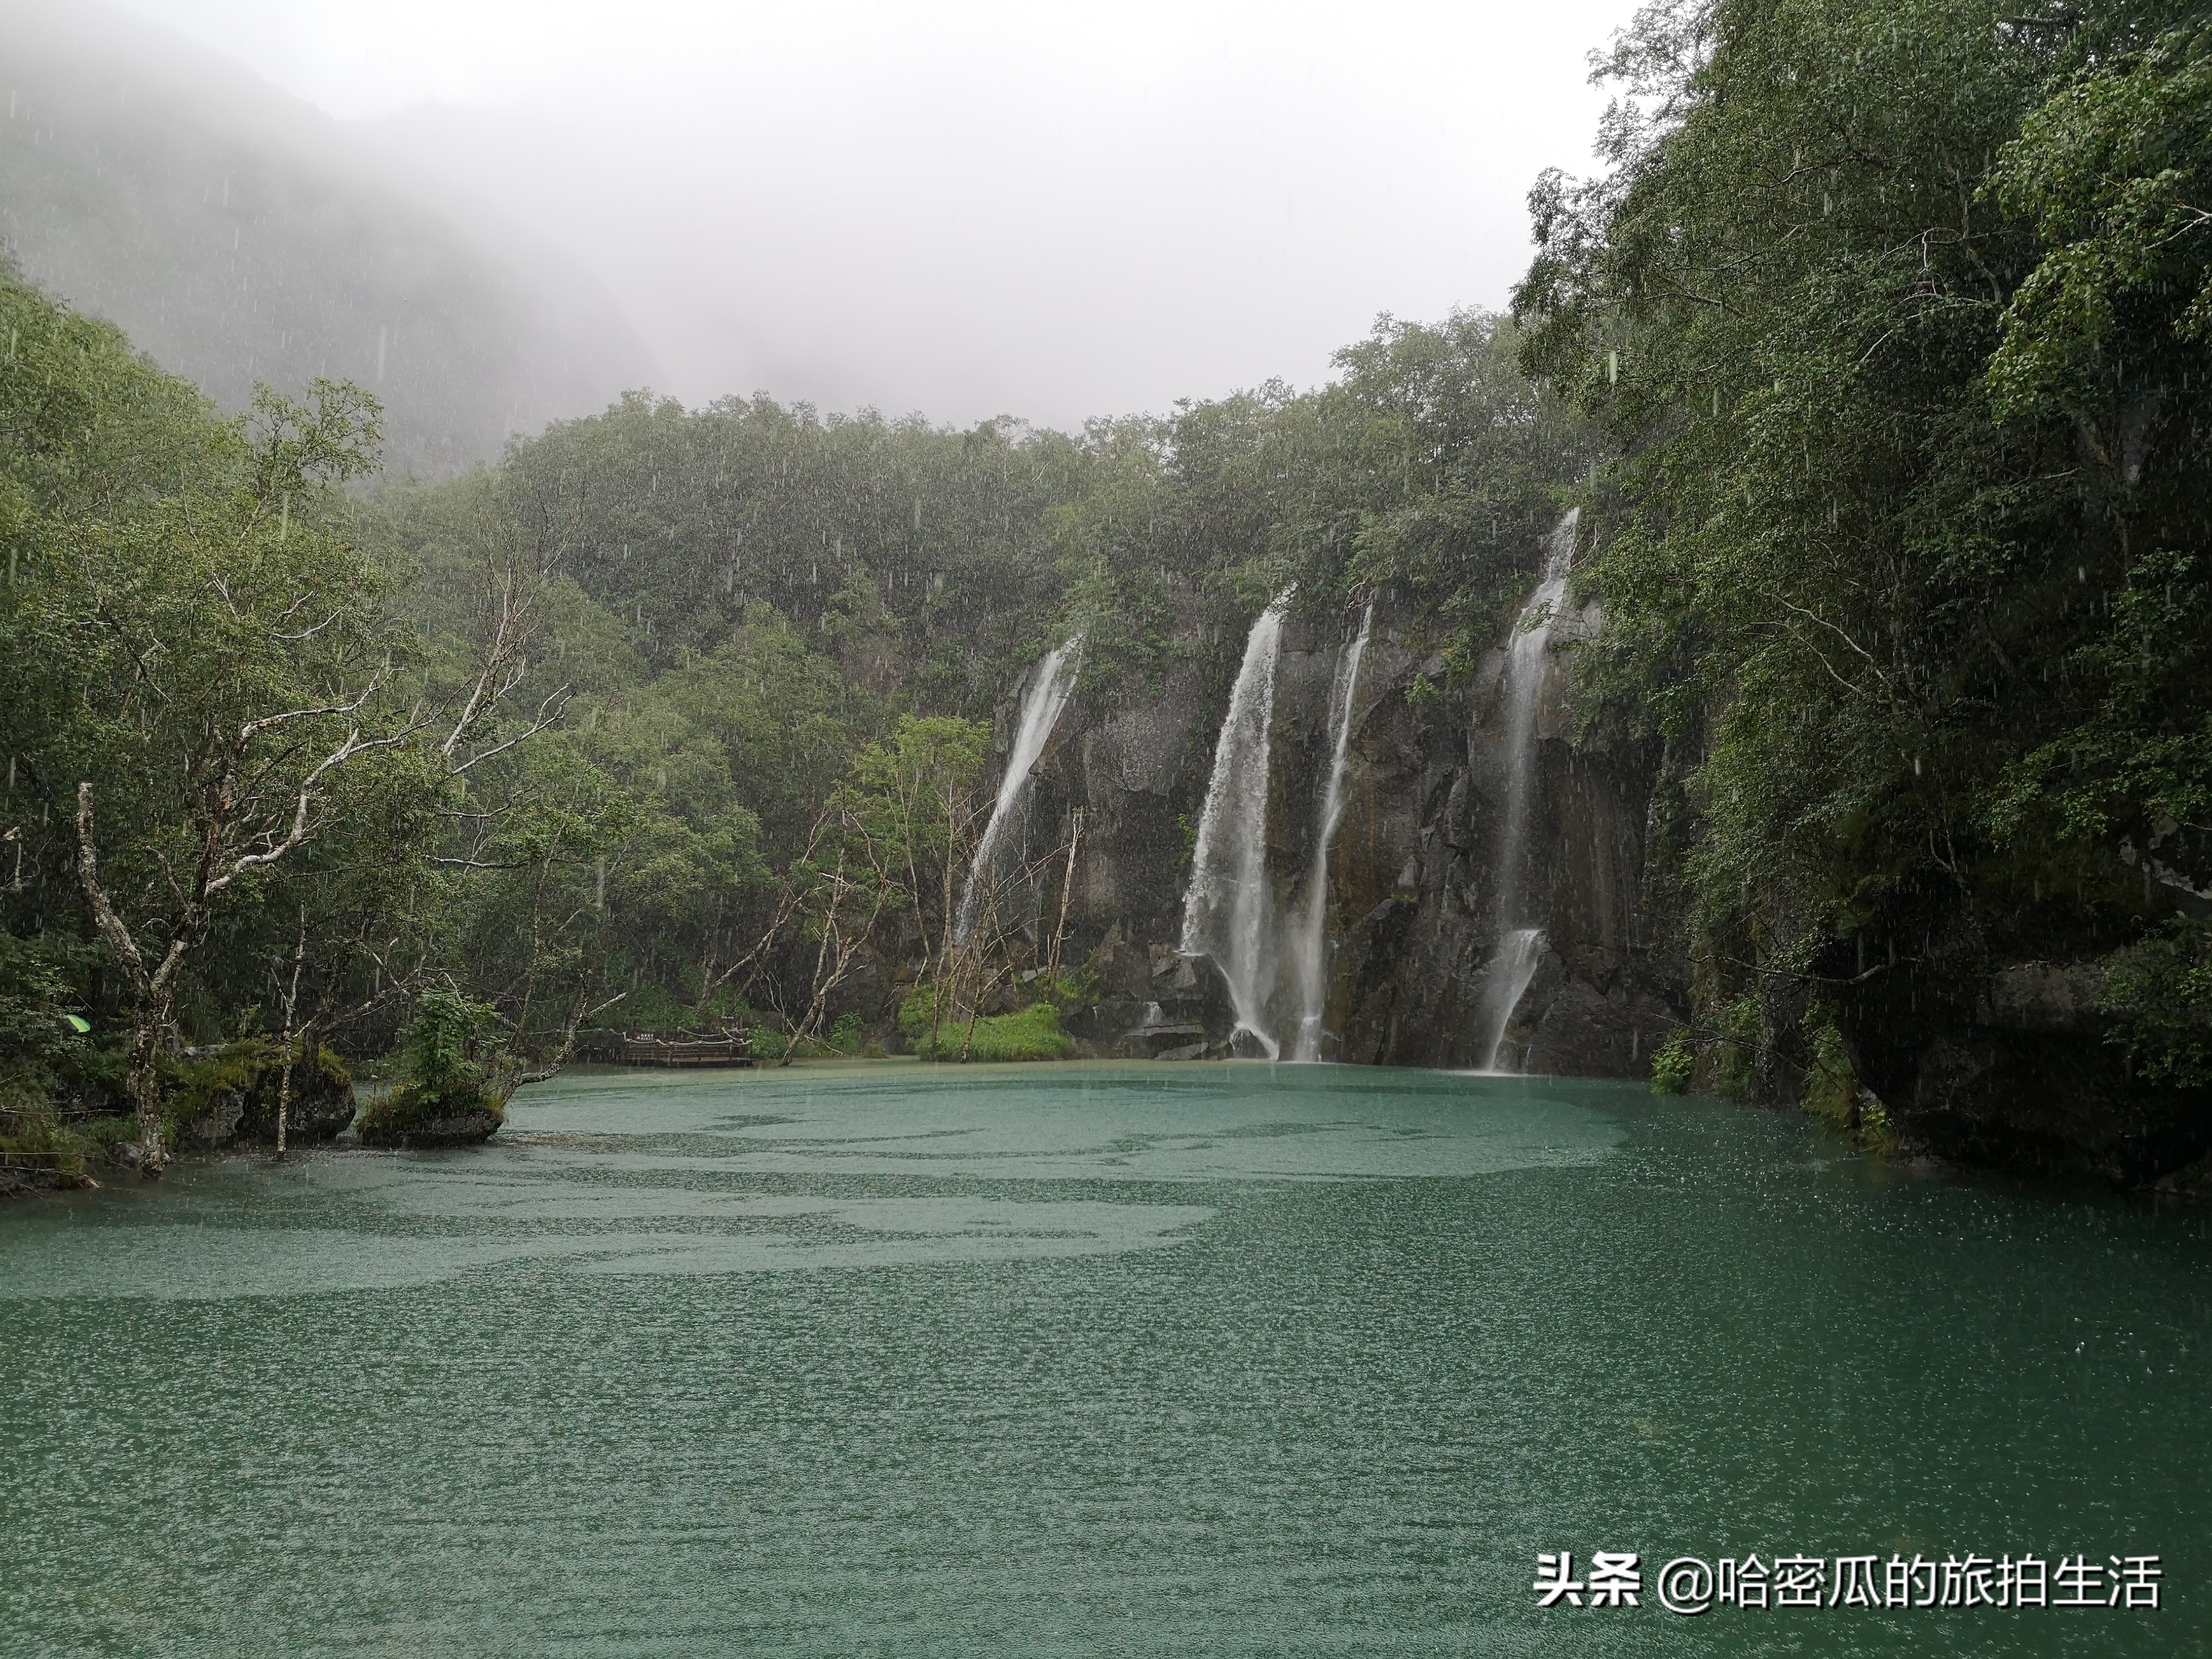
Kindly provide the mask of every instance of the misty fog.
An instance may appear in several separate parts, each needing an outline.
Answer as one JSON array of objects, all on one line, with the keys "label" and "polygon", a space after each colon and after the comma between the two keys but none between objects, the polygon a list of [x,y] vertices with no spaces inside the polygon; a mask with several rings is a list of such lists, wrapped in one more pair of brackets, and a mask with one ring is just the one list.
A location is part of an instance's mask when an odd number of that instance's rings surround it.
[{"label": "misty fog", "polygon": [[[752,7],[377,3],[298,8],[268,0],[125,0],[125,9],[17,3],[6,15],[10,79],[43,85],[70,64],[51,98],[88,150],[121,115],[86,88],[168,88],[170,137],[155,142],[173,197],[241,169],[218,153],[248,149],[264,194],[248,211],[331,228],[333,179],[392,269],[362,279],[411,293],[422,349],[473,365],[434,396],[463,404],[461,447],[488,453],[483,434],[598,407],[618,386],[644,382],[691,403],[760,391],[833,409],[869,406],[963,423],[1003,412],[1060,427],[1279,378],[1310,384],[1378,313],[1433,318],[1460,304],[1500,305],[1528,254],[1524,191],[1543,166],[1583,167],[1600,95],[1584,83],[1586,52],[1628,15],[1618,0],[1550,6]],[[161,356],[177,332],[161,309],[115,293],[113,221],[155,237],[144,204],[96,209],[108,240],[40,227],[12,200],[5,231],[33,277],[124,324]],[[226,378],[315,369],[276,348],[284,324],[264,344],[230,329],[222,362],[174,362],[234,403]],[[361,298],[362,318],[293,320],[347,336],[331,371],[375,383],[374,312],[404,301]],[[393,379],[396,318],[385,319],[386,397],[400,434],[421,419]],[[439,467],[430,451],[398,442],[394,460]]]}]

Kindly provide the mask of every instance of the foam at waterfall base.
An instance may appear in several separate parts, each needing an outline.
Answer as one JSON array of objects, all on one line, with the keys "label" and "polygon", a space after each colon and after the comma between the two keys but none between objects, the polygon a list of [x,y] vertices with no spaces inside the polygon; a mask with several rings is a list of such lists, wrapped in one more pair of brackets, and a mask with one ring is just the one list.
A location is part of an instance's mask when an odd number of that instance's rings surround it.
[{"label": "foam at waterfall base", "polygon": [[1543,929],[1530,927],[1513,930],[1501,936],[1485,969],[1485,982],[1479,1007],[1485,1060],[1479,1072],[1500,1074],[1499,1058],[1506,1044],[1513,1016],[1536,974],[1547,943]]}]

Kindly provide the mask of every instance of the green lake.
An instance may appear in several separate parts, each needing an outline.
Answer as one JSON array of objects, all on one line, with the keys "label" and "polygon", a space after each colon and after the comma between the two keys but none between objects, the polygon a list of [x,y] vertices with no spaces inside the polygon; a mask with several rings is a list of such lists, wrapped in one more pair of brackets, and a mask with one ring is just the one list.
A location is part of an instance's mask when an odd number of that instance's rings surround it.
[{"label": "green lake", "polygon": [[[2203,1212],[1890,1170],[1799,1121],[1617,1084],[1260,1065],[921,1068],[893,1063],[696,1076],[579,1072],[520,1096],[499,1140],[476,1152],[240,1159],[0,1211],[0,1650],[9,1655],[1289,1655],[2189,1653],[2212,1650],[2212,1232]],[[2162,1607],[1662,1608],[1661,1562],[1761,1557],[2160,1556]],[[1641,1607],[1537,1607],[1537,1555],[1638,1551]]]}]

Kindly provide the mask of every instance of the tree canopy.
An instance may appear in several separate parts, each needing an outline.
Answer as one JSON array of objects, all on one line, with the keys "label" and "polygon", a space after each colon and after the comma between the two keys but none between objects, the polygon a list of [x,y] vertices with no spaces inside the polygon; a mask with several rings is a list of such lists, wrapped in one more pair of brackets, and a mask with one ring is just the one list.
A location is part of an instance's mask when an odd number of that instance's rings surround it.
[{"label": "tree canopy", "polygon": [[1601,553],[1588,576],[1607,618],[1582,677],[1593,726],[1659,732],[1675,744],[1677,851],[1719,992],[1759,962],[1850,981],[1897,957],[1966,974],[1993,955],[2132,938],[2148,918],[2211,890],[2212,708],[2205,537],[2207,35],[2188,9],[2149,3],[2055,8],[1825,0],[1670,0],[1645,9],[1599,67],[1621,90],[1604,127],[1605,173],[1580,184],[1547,175],[1531,197],[1540,249],[1515,302],[1531,335],[1525,363],[1576,401],[1615,449],[1595,489]]}]

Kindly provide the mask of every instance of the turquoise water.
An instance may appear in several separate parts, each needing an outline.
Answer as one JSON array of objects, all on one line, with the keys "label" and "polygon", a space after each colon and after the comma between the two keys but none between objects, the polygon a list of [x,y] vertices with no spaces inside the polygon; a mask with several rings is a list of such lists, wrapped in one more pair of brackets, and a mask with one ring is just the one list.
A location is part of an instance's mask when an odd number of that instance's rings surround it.
[{"label": "turquoise water", "polygon": [[[0,1648],[10,1655],[2190,1653],[2211,1647],[2212,1410],[2206,1220],[2147,1206],[1893,1174],[1795,1121],[1604,1084],[1262,1066],[1007,1067],[926,1073],[891,1066],[695,1077],[580,1073],[525,1093],[492,1147],[441,1155],[334,1152],[187,1167],[170,1179],[0,1211]],[[2161,1608],[1735,1608],[1678,1618],[1650,1593],[1663,1559],[1779,1555],[2160,1555]],[[1536,1555],[1639,1551],[1642,1607],[1536,1608]]]}]

